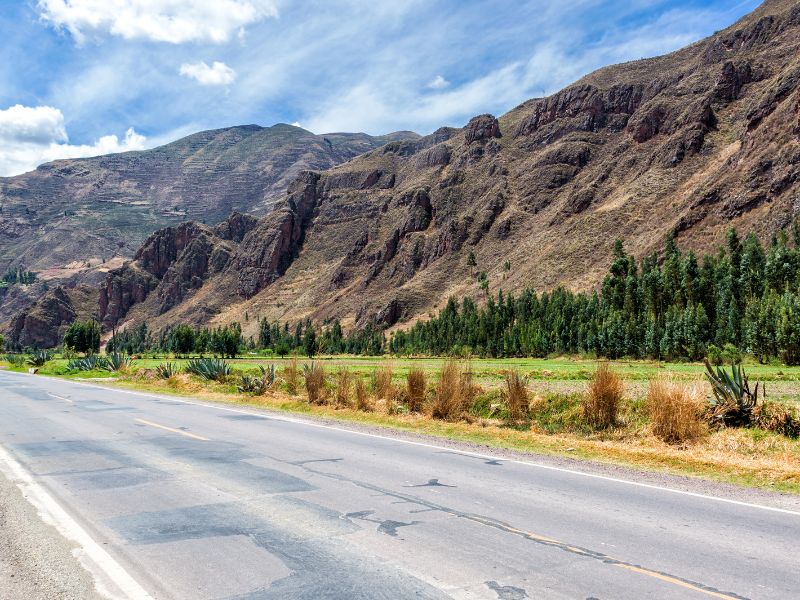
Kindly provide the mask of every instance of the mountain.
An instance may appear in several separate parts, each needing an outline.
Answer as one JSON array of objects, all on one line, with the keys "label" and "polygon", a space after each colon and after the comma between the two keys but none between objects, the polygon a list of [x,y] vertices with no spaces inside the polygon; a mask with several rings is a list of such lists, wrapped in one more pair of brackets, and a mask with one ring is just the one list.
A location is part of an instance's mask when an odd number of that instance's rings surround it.
[{"label": "mountain", "polygon": [[204,325],[241,321],[246,335],[255,333],[257,316],[283,320],[340,318],[344,327],[408,323],[443,305],[450,294],[484,297],[466,257],[474,252],[478,270],[487,272],[490,291],[563,286],[582,291],[597,285],[610,264],[614,239],[620,237],[638,258],[659,248],[671,233],[681,247],[703,252],[717,247],[730,225],[766,238],[790,224],[800,210],[800,5],[784,0],[771,0],[727,29],[672,54],[600,69],[550,97],[529,100],[499,118],[480,114],[461,129],[443,128],[422,138],[389,143],[329,170],[301,172],[271,212],[260,219],[236,214],[214,228],[194,221],[153,233],[129,263],[109,271],[101,290],[98,315],[108,327],[146,321],[155,330],[183,321]]},{"label": "mountain", "polygon": [[262,215],[285,193],[287,186],[303,169],[326,169],[393,140],[419,137],[409,131],[375,137],[364,134],[340,133],[317,135],[295,126],[280,124],[267,128],[251,125],[200,132],[155,149],[87,158],[54,161],[23,175],[0,179],[0,270],[22,266],[35,271],[44,271],[43,277],[63,276],[117,257],[130,258],[150,233],[159,228],[191,219],[215,224],[237,210]]}]

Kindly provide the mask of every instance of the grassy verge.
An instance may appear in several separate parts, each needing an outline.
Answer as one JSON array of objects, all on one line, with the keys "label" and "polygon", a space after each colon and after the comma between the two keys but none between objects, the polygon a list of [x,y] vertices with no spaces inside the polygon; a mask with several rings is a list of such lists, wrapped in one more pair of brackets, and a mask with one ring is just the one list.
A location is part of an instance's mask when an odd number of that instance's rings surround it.
[{"label": "grassy verge", "polygon": [[[490,386],[493,379],[499,380],[501,371],[511,366],[506,360],[476,366],[476,373],[491,373],[491,377],[478,377],[488,385],[487,391],[475,404],[474,414],[466,420],[455,422],[440,421],[418,414],[387,414],[386,410],[366,412],[326,405],[310,405],[305,397],[276,391],[257,396],[236,393],[235,377],[227,383],[207,382],[184,374],[165,380],[155,378],[147,371],[161,361],[137,361],[139,366],[124,374],[113,374],[106,371],[67,373],[61,361],[53,360],[40,369],[39,373],[73,379],[93,379],[106,385],[148,392],[163,393],[246,406],[262,407],[396,429],[478,444],[496,448],[585,459],[653,471],[704,478],[740,485],[796,494],[800,494],[800,441],[757,429],[725,429],[711,432],[696,441],[679,445],[666,444],[653,436],[644,414],[640,373],[660,367],[633,363],[628,372],[620,368],[626,380],[627,397],[619,426],[597,433],[580,424],[580,391],[586,383],[558,376],[533,377],[529,386],[534,391],[535,408],[531,422],[524,427],[507,425],[491,415],[497,391]],[[388,361],[348,359],[322,361],[330,375],[337,366],[347,365],[357,377],[369,377],[377,366]],[[395,380],[400,381],[412,365],[433,372],[442,361],[395,362]],[[536,365],[526,360],[527,369],[554,372],[558,367],[552,360]],[[233,361],[234,370],[245,371],[258,367],[258,360]],[[577,368],[568,361],[563,369],[572,372],[592,369],[588,360]],[[696,366],[682,366],[677,375]]]}]

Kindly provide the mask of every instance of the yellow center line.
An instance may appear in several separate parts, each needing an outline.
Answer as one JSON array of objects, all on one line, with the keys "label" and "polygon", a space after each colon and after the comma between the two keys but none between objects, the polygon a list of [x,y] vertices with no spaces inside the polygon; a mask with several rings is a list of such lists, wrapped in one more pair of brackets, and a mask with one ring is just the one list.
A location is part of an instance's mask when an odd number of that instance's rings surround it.
[{"label": "yellow center line", "polygon": [[666,582],[693,590],[707,595],[726,600],[738,600],[737,597],[700,587],[676,578],[646,569],[623,563],[615,563],[616,566],[638,573],[659,579]]},{"label": "yellow center line", "polygon": [[190,438],[202,441],[210,441],[209,438],[204,437],[185,431],[178,429],[173,428],[163,425],[152,422],[144,419],[136,418],[135,421],[150,426],[174,433],[178,434],[183,435]]},{"label": "yellow center line", "polygon": [[[563,549],[572,553],[584,556],[600,558],[606,563],[671,584],[724,600],[740,600],[740,596],[735,596],[721,592],[653,570],[626,563],[611,556],[594,553],[588,550],[559,541],[555,539],[524,530],[483,518],[477,515],[468,515],[467,518],[481,524],[499,528],[505,531],[519,535],[528,539]],[[459,513],[451,512],[455,516],[466,516]]]}]

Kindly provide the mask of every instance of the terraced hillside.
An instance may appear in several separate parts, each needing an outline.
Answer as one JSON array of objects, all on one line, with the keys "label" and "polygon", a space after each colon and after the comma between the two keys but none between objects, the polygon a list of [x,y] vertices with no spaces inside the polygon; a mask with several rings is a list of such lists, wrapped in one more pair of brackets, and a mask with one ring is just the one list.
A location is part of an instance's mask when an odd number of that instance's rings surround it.
[{"label": "terraced hillside", "polygon": [[[155,149],[48,163],[29,173],[9,178],[0,178],[0,270],[21,265],[36,271],[59,269],[79,270],[116,257],[130,258],[150,233],[157,229],[189,219],[215,224],[237,210],[260,215],[266,214],[273,203],[284,195],[288,184],[302,169],[326,169],[395,139],[414,139],[416,134],[404,132],[377,137],[361,134],[340,133],[317,135],[295,126],[280,124],[265,128],[252,125],[200,132]],[[61,271],[43,275],[64,276]]]}]

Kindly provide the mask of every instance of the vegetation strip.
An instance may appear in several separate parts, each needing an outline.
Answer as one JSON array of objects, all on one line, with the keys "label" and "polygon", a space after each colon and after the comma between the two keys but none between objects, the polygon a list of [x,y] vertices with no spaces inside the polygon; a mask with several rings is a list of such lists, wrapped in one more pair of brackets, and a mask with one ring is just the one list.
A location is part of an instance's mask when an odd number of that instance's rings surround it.
[{"label": "vegetation strip", "polygon": [[[791,405],[748,396],[745,373],[736,370],[726,379],[719,379],[720,371],[707,370],[707,379],[726,385],[726,381],[740,382],[722,395],[718,386],[674,377],[654,368],[655,377],[646,383],[629,376],[638,372],[640,365],[555,361],[528,361],[528,366],[556,366],[569,372],[584,363],[587,383],[570,383],[567,392],[551,375],[541,378],[546,369],[535,369],[527,375],[517,369],[497,369],[504,364],[487,361],[360,361],[356,359],[320,360],[301,364],[294,358],[281,364],[209,358],[163,362],[138,358],[134,360],[113,360],[117,386],[303,412],[539,454],[555,454],[702,477],[773,490],[800,493],[800,443],[796,437],[798,421]],[[109,370],[76,371],[69,367],[76,360],[50,359],[38,372],[76,379],[103,379]],[[23,365],[10,368],[23,372]]]}]

